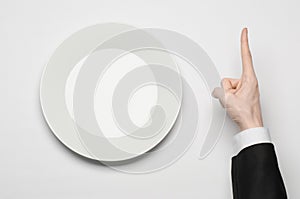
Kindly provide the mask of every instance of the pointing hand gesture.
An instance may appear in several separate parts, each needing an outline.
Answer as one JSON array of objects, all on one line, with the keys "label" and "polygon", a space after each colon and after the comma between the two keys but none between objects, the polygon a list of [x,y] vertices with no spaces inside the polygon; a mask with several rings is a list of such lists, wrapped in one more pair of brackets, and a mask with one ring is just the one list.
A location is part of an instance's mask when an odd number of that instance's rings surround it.
[{"label": "pointing hand gesture", "polygon": [[241,36],[241,48],[242,66],[243,70],[240,79],[224,78],[221,83],[222,88],[218,87],[214,89],[212,95],[219,100],[222,105],[226,110],[231,119],[237,123],[241,130],[244,130],[249,128],[260,127],[264,126],[263,125],[259,97],[259,92],[258,83],[253,66],[251,53],[249,48],[248,39],[248,32],[246,28],[243,28]]}]

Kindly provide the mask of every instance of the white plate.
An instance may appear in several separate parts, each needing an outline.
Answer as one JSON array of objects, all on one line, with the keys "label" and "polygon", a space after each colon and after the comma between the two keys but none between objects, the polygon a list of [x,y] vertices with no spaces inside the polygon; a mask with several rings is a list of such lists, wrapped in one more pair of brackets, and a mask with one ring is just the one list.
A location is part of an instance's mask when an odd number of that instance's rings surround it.
[{"label": "white plate", "polygon": [[[121,32],[125,33],[134,28],[129,26],[120,24],[100,24],[83,29],[74,34],[62,43],[56,50],[50,59],[44,71],[41,82],[40,93],[41,106],[46,120],[49,126],[58,139],[71,150],[85,157],[103,161],[118,161],[130,159],[138,156],[148,151],[157,145],[168,133],[174,124],[178,115],[181,104],[181,82],[174,81],[168,86],[168,80],[164,80],[163,71],[168,69],[165,67],[160,67],[154,64],[152,65],[151,72],[155,80],[154,82],[161,84],[157,88],[157,92],[159,97],[157,110],[153,112],[154,115],[152,123],[164,121],[160,128],[152,132],[151,124],[144,127],[145,132],[128,122],[121,123],[121,129],[125,124],[125,136],[114,138],[107,137],[96,124],[97,118],[101,124],[101,119],[95,117],[94,110],[94,92],[102,70],[98,67],[100,62],[99,58],[114,55],[118,55],[119,52],[115,53],[108,52],[105,48],[101,48],[101,44],[107,40],[112,42],[106,42],[106,45],[121,45],[121,49],[127,51],[136,47],[130,45],[130,49],[122,48],[122,38],[118,40],[118,36]],[[79,72],[74,89],[73,108],[73,115],[68,109],[66,102],[66,84],[71,72],[83,59],[85,59]],[[128,89],[133,89],[132,85],[141,83],[137,78],[130,78],[130,74],[127,78],[126,77],[121,81],[132,80],[129,84],[119,84],[121,90]],[[121,122],[126,111],[122,105],[127,105],[123,102],[125,104],[119,105],[120,109],[114,110],[116,119],[121,116]],[[119,94],[117,92],[115,98],[111,100],[115,109],[120,102],[120,97],[128,95],[128,93]],[[136,53],[146,59],[146,62],[152,64],[147,58],[154,56],[149,51],[145,54],[141,51]],[[165,64],[169,66],[172,61],[167,58],[164,54],[160,60],[160,64]],[[154,47],[160,47],[159,42],[149,36],[144,40],[154,43]],[[135,72],[140,72],[146,74],[144,69],[148,67],[141,67]],[[173,87],[176,92],[171,95],[171,92],[167,90]],[[136,31],[135,33],[145,36],[143,31]],[[114,36],[115,34],[117,39],[108,40]],[[131,33],[124,36],[132,37]],[[137,47],[144,44],[136,43]],[[171,100],[175,95],[177,100]],[[165,120],[161,116],[165,116]]]}]

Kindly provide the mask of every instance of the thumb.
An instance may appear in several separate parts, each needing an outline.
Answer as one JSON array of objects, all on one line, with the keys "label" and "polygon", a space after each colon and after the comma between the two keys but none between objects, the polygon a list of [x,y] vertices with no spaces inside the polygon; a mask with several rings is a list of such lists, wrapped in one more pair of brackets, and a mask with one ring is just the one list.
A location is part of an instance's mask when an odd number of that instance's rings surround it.
[{"label": "thumb", "polygon": [[224,98],[225,94],[224,89],[219,87],[217,87],[213,90],[212,95],[213,97],[217,99],[219,99],[219,101],[223,108],[225,107],[225,96]]},{"label": "thumb", "polygon": [[222,100],[220,99],[224,98],[224,89],[219,87],[217,87],[213,90],[212,95],[214,98],[218,99]]}]

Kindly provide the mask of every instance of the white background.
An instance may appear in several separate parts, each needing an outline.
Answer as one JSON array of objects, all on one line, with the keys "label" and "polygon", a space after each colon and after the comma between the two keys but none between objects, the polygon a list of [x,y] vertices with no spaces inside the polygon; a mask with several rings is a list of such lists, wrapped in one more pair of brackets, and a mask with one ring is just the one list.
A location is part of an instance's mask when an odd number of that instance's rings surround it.
[{"label": "white background", "polygon": [[49,1],[33,0],[22,1],[8,0],[1,0],[0,5],[0,122],[0,198],[65,198],[191,198],[222,199],[232,198],[230,173],[231,143],[232,135],[238,130],[228,118],[221,139],[211,155],[203,161],[197,159],[199,148],[194,144],[184,157],[168,168],[155,173],[143,175],[132,175],[120,173],[86,160],[74,154],[64,147],[53,135],[43,119],[39,102],[39,82],[45,64],[58,45],[72,33],[86,26],[104,22],[117,22],[126,23],[139,27],[154,27],[170,29],[184,34],[196,41],[203,47],[215,63],[222,76],[238,77],[241,71],[239,52],[239,36],[241,28],[246,25],[249,29],[251,46],[260,85],[265,127],[269,127],[277,152],[282,173],[290,198],[300,198],[299,184],[300,180],[300,148],[299,139],[300,81],[299,76],[300,22],[299,1],[255,0],[250,1],[232,0],[228,1],[216,0],[205,1],[143,0],[113,0],[105,1],[53,0]]}]

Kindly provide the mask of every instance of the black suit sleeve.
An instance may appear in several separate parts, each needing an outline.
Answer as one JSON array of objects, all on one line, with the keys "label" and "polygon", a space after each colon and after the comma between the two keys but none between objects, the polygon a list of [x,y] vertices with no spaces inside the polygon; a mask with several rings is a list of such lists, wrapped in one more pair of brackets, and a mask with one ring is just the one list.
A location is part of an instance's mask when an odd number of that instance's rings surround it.
[{"label": "black suit sleeve", "polygon": [[234,199],[286,199],[287,197],[286,191],[284,185],[280,172],[273,144],[269,143],[259,144],[253,145],[244,149],[236,156],[232,158],[232,179],[233,191]]}]

